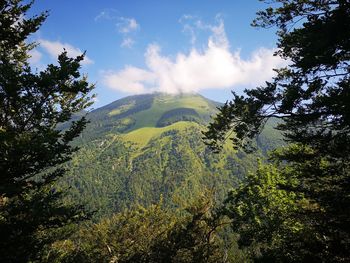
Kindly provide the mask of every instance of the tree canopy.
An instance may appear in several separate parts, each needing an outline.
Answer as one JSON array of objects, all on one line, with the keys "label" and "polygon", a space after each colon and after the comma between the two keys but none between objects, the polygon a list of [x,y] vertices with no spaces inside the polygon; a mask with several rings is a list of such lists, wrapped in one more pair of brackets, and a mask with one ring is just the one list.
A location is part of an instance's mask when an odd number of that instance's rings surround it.
[{"label": "tree canopy", "polygon": [[[349,196],[350,184],[349,164],[350,152],[349,144],[350,136],[350,67],[349,63],[350,51],[350,3],[346,0],[331,0],[319,1],[315,0],[291,1],[277,0],[268,2],[270,6],[265,10],[258,12],[257,17],[253,22],[253,26],[266,28],[271,27],[277,28],[278,41],[276,54],[287,60],[290,65],[284,68],[276,69],[276,78],[260,87],[245,91],[243,95],[234,94],[234,99],[223,106],[205,134],[208,144],[215,149],[219,149],[222,141],[226,139],[228,133],[233,132],[233,143],[236,148],[242,147],[247,150],[251,149],[251,141],[260,131],[269,118],[277,118],[281,120],[277,126],[283,133],[289,146],[275,151],[272,157],[285,179],[292,177],[299,182],[295,185],[277,185],[279,189],[284,189],[290,193],[300,194],[308,200],[308,206],[299,205],[299,213],[290,216],[296,220],[302,217],[305,229],[303,238],[294,252],[305,255],[298,260],[331,261],[349,261],[350,241],[349,216],[350,200]],[[250,201],[257,203],[264,199],[258,198]],[[248,181],[247,184],[253,187],[254,183]],[[257,184],[265,185],[264,180]],[[245,195],[250,194],[242,188]],[[263,203],[268,207],[269,203]],[[309,244],[307,240],[313,240]]]},{"label": "tree canopy", "polygon": [[53,187],[53,183],[64,174],[64,170],[60,165],[69,160],[76,148],[71,145],[72,140],[80,134],[87,122],[84,117],[70,123],[68,129],[60,130],[59,125],[70,120],[73,114],[81,111],[91,105],[91,97],[90,93],[94,86],[88,83],[86,76],[80,76],[80,63],[84,58],[84,54],[75,58],[69,58],[64,50],[59,56],[57,64],[51,64],[41,71],[33,70],[29,64],[30,52],[36,45],[28,40],[29,36],[37,31],[48,15],[47,11],[30,18],[27,13],[33,3],[23,4],[18,0],[5,0],[0,2],[0,153],[0,252],[3,262],[23,262],[38,257],[38,252],[48,239],[46,233],[48,229],[59,227],[77,219],[83,211],[80,207],[67,206],[60,202],[61,193]]}]

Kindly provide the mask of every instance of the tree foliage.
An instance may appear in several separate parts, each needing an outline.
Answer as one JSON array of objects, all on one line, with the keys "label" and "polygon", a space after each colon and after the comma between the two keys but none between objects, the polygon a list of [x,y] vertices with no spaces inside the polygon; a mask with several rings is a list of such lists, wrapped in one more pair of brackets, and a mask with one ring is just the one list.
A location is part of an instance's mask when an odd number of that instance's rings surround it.
[{"label": "tree foliage", "polygon": [[[217,215],[214,210],[210,192],[205,192],[196,202],[184,209],[177,210],[165,208],[161,201],[146,208],[141,206],[121,212],[96,224],[83,228],[68,239],[56,242],[52,245],[45,258],[46,262],[233,262],[227,254],[220,234],[229,222],[227,218]],[[244,259],[244,253],[239,256]]]},{"label": "tree foliage", "polygon": [[312,231],[311,227],[305,223],[305,211],[314,212],[316,208],[303,194],[288,190],[291,187],[298,185],[298,180],[294,173],[296,171],[282,165],[272,164],[264,164],[260,163],[257,172],[247,174],[245,182],[241,184],[238,188],[231,191],[227,197],[220,211],[220,212],[233,220],[231,226],[234,232],[239,233],[238,244],[240,248],[247,248],[251,257],[260,262],[314,262],[315,258],[321,259],[315,254],[319,251],[304,251],[310,249],[310,240],[316,238]]},{"label": "tree foliage", "polygon": [[[299,250],[295,247],[295,252],[305,256],[301,261],[312,258],[316,261],[334,261],[339,262],[349,260],[350,242],[349,216],[350,200],[349,195],[350,185],[349,164],[350,150],[349,146],[350,134],[350,68],[349,64],[350,48],[350,3],[346,0],[331,0],[319,1],[315,0],[291,1],[278,0],[269,2],[271,6],[260,13],[252,25],[260,27],[276,27],[279,38],[277,44],[279,49],[276,54],[289,61],[289,66],[276,70],[277,76],[264,86],[245,91],[244,95],[234,94],[233,100],[222,107],[206,133],[207,143],[216,149],[220,148],[220,142],[226,138],[228,132],[233,131],[235,135],[233,139],[235,147],[250,148],[250,142],[261,130],[270,117],[282,119],[277,128],[283,132],[287,142],[293,143],[289,147],[278,150],[274,153],[273,159],[278,161],[278,167],[285,176],[293,176],[299,184],[281,187],[290,193],[302,194],[316,209],[301,207],[298,213],[306,216],[301,217],[306,228],[305,236],[314,237],[313,242],[307,243],[306,239],[300,241]],[[268,206],[264,199],[258,198],[255,202],[263,201]],[[267,182],[257,182],[263,186]],[[265,222],[271,222],[268,217]]]},{"label": "tree foliage", "polygon": [[18,0],[5,0],[0,2],[0,138],[0,251],[2,262],[24,262],[37,257],[41,247],[48,241],[47,230],[51,228],[56,228],[76,219],[82,211],[81,207],[67,207],[59,201],[61,194],[53,188],[53,183],[64,174],[64,170],[60,165],[69,160],[71,155],[77,149],[71,146],[70,142],[81,133],[86,124],[84,117],[71,123],[67,129],[63,130],[58,129],[58,125],[68,121],[74,113],[78,112],[92,104],[89,94],[93,87],[88,83],[86,77],[79,74],[80,63],[84,58],[84,54],[75,58],[69,58],[66,51],[59,55],[57,64],[49,64],[45,70],[38,72],[33,71],[28,61],[31,51],[37,44],[28,42],[28,38],[32,33],[36,32],[47,16],[46,12],[30,18],[26,15],[32,4],[23,4]]}]

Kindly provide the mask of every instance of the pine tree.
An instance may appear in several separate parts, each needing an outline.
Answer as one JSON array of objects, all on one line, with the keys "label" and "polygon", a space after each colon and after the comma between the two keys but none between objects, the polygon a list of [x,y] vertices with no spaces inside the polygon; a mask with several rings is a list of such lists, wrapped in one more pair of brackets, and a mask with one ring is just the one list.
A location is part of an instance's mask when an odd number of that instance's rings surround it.
[{"label": "pine tree", "polygon": [[46,11],[37,16],[30,18],[26,15],[32,4],[22,4],[20,0],[5,0],[0,2],[0,154],[0,252],[1,262],[27,262],[38,257],[43,246],[50,241],[48,230],[57,228],[82,217],[83,211],[82,207],[70,207],[62,203],[61,198],[62,193],[54,188],[54,182],[64,174],[64,170],[61,165],[70,159],[71,154],[77,149],[71,146],[72,140],[80,134],[87,122],[84,117],[70,123],[66,129],[60,129],[60,124],[69,122],[73,114],[81,111],[91,105],[91,99],[90,92],[94,87],[87,82],[87,77],[79,74],[80,63],[84,58],[84,54],[75,58],[68,58],[66,51],[59,55],[57,65],[51,64],[44,70],[39,72],[32,70],[28,61],[30,52],[37,44],[28,42],[28,37],[37,31],[48,15]]},{"label": "pine tree", "polygon": [[269,2],[272,6],[259,13],[252,25],[265,28],[277,27],[279,55],[291,62],[288,67],[276,70],[277,76],[264,86],[245,91],[244,95],[234,94],[234,99],[223,106],[206,133],[207,143],[214,148],[220,148],[220,141],[224,140],[228,131],[233,130],[235,135],[233,140],[236,148],[243,146],[249,150],[251,141],[261,130],[268,119],[273,117],[281,120],[277,128],[283,132],[287,142],[292,143],[289,147],[276,151],[273,159],[278,162],[279,169],[287,176],[294,174],[299,182],[297,186],[288,186],[288,191],[301,194],[311,202],[314,209],[302,209],[299,215],[307,215],[303,218],[305,226],[313,233],[313,244],[301,243],[300,248],[304,247],[304,252],[321,261],[345,261],[350,259],[350,199],[349,195],[350,187],[350,70],[349,62],[350,54],[350,2],[346,0],[319,0],[291,1],[277,0]]}]

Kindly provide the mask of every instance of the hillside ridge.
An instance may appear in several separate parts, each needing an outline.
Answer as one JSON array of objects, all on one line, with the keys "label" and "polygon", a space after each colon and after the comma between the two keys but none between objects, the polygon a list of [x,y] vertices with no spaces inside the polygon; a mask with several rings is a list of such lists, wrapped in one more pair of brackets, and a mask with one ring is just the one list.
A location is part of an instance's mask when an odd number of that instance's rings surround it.
[{"label": "hillside ridge", "polygon": [[164,197],[164,204],[171,206],[177,206],[178,202],[185,203],[189,202],[206,188],[210,189],[215,188],[218,199],[222,199],[229,189],[238,185],[243,174],[256,169],[256,160],[264,156],[268,150],[279,144],[278,134],[274,134],[268,126],[260,137],[256,140],[257,151],[250,155],[243,152],[235,152],[228,141],[224,146],[222,152],[214,153],[205,145],[202,139],[204,131],[220,104],[207,99],[200,95],[194,94],[170,95],[160,93],[130,96],[113,102],[92,112],[88,116],[90,122],[83,134],[75,143],[81,148],[73,157],[67,175],[62,181],[62,186],[71,189],[67,199],[85,202],[90,209],[99,212],[95,215],[99,217],[119,211],[136,204],[147,205],[158,202],[160,197]]}]

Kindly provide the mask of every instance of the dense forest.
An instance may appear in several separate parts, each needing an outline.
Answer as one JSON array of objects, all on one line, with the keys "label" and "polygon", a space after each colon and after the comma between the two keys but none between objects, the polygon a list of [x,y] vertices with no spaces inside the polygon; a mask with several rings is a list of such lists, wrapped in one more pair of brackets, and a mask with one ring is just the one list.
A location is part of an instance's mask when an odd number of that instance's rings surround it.
[{"label": "dense forest", "polygon": [[173,95],[158,93],[130,96],[91,111],[95,87],[81,71],[85,54],[71,58],[66,50],[57,57],[57,63],[48,65],[43,70],[34,70],[29,61],[30,53],[37,45],[29,39],[49,17],[47,11],[33,16],[28,15],[33,3],[19,0],[5,0],[0,2],[0,262],[350,262],[350,79],[350,2],[346,0],[280,0],[268,1],[266,9],[258,12],[252,26],[262,28],[275,28],[278,38],[276,55],[288,60],[287,67],[275,69],[277,75],[263,86],[245,90],[243,94],[233,93],[233,99],[223,104],[209,100],[198,94],[183,94]]},{"label": "dense forest", "polygon": [[[162,195],[165,206],[175,207],[193,202],[205,188],[215,190],[215,197],[222,202],[228,190],[237,186],[247,172],[256,170],[257,158],[266,157],[268,151],[282,144],[282,137],[280,133],[273,131],[273,127],[278,124],[276,120],[271,120],[262,133],[255,142],[256,152],[252,154],[248,154],[242,151],[237,152],[232,149],[231,145],[228,141],[221,153],[215,153],[204,144],[202,133],[205,129],[211,114],[217,112],[216,106],[221,105],[210,101],[199,95],[180,95],[154,94],[132,96],[116,101],[104,107],[93,111],[86,116],[90,121],[85,130],[75,142],[81,148],[67,165],[67,171],[58,186],[71,189],[67,192],[67,200],[78,201],[91,211],[95,211],[94,218],[113,214],[136,204],[147,206],[158,202]],[[159,127],[159,123],[167,123],[167,125]],[[125,129],[124,123],[128,123],[129,128]]]}]

